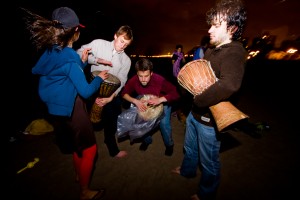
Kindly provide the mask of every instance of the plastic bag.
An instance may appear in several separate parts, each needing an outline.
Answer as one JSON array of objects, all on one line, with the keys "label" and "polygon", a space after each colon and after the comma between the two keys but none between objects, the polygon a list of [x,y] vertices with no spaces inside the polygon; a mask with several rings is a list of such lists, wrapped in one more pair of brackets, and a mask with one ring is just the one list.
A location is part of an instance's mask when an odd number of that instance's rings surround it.
[{"label": "plastic bag", "polygon": [[158,126],[160,122],[164,115],[163,111],[161,115],[154,119],[148,120],[147,121],[140,117],[138,113],[137,107],[132,104],[131,104],[130,108],[124,111],[118,116],[117,125],[117,130],[116,134],[117,138],[121,138],[129,136],[131,142],[135,139],[139,138],[143,136],[150,131]]}]

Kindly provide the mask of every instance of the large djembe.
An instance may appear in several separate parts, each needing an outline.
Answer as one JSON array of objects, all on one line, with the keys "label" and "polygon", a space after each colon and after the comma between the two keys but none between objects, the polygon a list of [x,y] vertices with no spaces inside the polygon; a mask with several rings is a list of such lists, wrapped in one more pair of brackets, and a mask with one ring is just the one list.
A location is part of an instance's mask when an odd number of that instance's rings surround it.
[{"label": "large djembe", "polygon": [[[115,76],[109,73],[108,74],[108,78],[103,81],[100,86],[98,96],[102,98],[109,97],[120,87],[121,83],[118,77]],[[90,113],[90,119],[93,123],[97,123],[101,121],[101,119],[102,111],[103,107],[100,107],[95,101],[94,104],[92,106]],[[100,71],[95,71],[93,72],[92,73],[92,79],[100,73]]]},{"label": "large djembe", "polygon": [[[189,62],[185,65],[180,71],[177,77],[178,83],[184,88],[194,95],[198,95],[205,91],[207,88],[216,83],[218,79],[213,71],[211,67],[210,62],[204,59],[200,59]],[[230,125],[238,121],[249,117],[240,111],[228,101],[224,101],[210,107],[209,108],[215,120],[217,127],[220,132]]]}]

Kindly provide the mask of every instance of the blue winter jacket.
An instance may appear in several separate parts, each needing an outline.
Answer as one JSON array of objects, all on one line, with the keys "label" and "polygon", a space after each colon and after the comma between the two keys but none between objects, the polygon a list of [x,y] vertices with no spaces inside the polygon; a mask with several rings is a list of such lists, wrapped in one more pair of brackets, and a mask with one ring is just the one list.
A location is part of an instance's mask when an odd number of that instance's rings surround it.
[{"label": "blue winter jacket", "polygon": [[83,70],[86,65],[87,67],[87,62],[83,63],[79,55],[72,48],[66,47],[62,49],[55,45],[53,48],[44,52],[36,64],[32,69],[32,73],[35,74],[40,75],[39,84],[39,95],[42,101],[47,105],[49,113],[54,115],[67,116],[71,116],[76,97],[78,94],[82,97],[86,99],[92,95],[99,89],[100,85],[104,80],[100,77],[96,76],[89,85],[87,81]]}]

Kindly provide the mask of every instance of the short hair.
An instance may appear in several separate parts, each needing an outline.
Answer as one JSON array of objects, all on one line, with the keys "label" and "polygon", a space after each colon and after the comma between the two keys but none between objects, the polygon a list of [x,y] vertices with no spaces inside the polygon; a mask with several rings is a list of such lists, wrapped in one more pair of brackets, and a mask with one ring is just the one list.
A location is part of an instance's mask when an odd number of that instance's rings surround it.
[{"label": "short hair", "polygon": [[124,25],[122,26],[117,30],[115,34],[118,36],[123,35],[125,36],[123,37],[127,40],[131,40],[132,42],[133,38],[133,33],[131,27],[127,25]]},{"label": "short hair", "polygon": [[153,70],[153,64],[149,59],[143,58],[139,60],[138,60],[135,65],[135,68],[136,72],[141,71],[145,71],[150,70],[151,73]]},{"label": "short hair", "polygon": [[215,6],[215,7],[211,8],[206,14],[206,20],[209,25],[211,25],[214,20],[221,15],[223,16],[222,20],[227,22],[227,28],[232,27],[232,26],[237,28],[232,37],[233,40],[237,40],[240,39],[247,16],[246,17],[247,12],[246,11],[243,3],[242,0],[219,0]]},{"label": "short hair", "polygon": [[181,44],[177,44],[175,48],[178,49],[179,48],[183,49],[183,46]]}]

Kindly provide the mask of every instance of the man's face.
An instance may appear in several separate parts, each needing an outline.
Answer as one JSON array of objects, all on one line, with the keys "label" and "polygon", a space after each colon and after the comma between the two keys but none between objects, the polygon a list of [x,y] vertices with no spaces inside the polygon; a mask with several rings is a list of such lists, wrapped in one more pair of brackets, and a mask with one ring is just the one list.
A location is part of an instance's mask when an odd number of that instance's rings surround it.
[{"label": "man's face", "polygon": [[131,42],[131,40],[126,40],[124,37],[124,35],[119,35],[118,37],[115,33],[114,38],[114,47],[117,52],[121,52],[125,50],[125,49]]},{"label": "man's face", "polygon": [[220,15],[214,19],[208,32],[210,35],[210,42],[211,44],[216,46],[217,47],[231,42],[232,35],[228,28],[227,27],[227,22],[221,18],[223,18],[224,17]]},{"label": "man's face", "polygon": [[150,70],[146,70],[148,71],[138,71],[137,74],[138,77],[140,82],[143,86],[146,86],[150,80],[152,75],[152,71],[151,73]]}]

